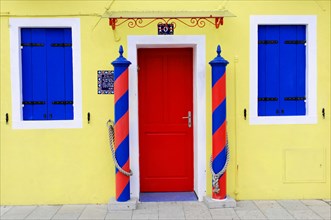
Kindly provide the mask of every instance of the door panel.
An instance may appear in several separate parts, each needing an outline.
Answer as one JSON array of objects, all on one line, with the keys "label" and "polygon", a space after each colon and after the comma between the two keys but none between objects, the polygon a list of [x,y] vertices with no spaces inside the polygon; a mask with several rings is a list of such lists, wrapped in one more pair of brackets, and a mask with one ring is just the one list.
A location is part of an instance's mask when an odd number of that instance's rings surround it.
[{"label": "door panel", "polygon": [[188,119],[183,119],[190,111],[193,117],[193,50],[190,48],[162,49],[138,49],[138,60],[139,70],[138,74],[139,100],[139,128],[140,182],[141,192],[193,191],[193,125],[188,127]]}]

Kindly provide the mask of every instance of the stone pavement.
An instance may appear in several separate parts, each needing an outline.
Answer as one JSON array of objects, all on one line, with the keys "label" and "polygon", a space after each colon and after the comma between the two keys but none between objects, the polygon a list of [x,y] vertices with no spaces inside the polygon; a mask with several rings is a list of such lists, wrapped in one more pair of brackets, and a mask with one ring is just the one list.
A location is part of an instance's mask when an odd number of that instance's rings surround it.
[{"label": "stone pavement", "polygon": [[66,220],[77,219],[164,219],[306,219],[326,219],[330,220],[331,204],[330,200],[279,200],[275,201],[237,201],[237,208],[208,209],[204,203],[200,202],[165,202],[157,203],[153,202],[139,203],[137,209],[132,211],[113,211],[107,212],[107,205],[56,205],[34,206],[1,206],[1,220],[12,219],[32,219],[36,220],[43,219],[62,219]]}]

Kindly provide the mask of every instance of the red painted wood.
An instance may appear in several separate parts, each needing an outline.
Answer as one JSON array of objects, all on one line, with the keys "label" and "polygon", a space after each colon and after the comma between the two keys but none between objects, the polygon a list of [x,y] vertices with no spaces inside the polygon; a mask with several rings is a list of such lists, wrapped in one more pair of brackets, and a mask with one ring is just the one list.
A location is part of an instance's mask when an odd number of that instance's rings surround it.
[{"label": "red painted wood", "polygon": [[[183,191],[193,191],[193,48],[158,48],[156,49],[138,49],[138,63],[139,69],[138,73],[139,111],[139,134],[140,192],[160,192]],[[189,129],[187,119],[182,119],[183,116],[187,116],[189,110],[192,112],[192,127]]]}]

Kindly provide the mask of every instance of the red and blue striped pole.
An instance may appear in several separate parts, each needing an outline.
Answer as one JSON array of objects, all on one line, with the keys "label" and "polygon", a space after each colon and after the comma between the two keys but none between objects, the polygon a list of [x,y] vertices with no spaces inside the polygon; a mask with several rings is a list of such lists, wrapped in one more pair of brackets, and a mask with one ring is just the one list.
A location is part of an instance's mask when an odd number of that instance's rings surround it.
[{"label": "red and blue striped pole", "polygon": [[[114,81],[115,79],[114,88],[115,116],[115,124],[114,128],[115,132],[115,155],[118,163],[121,168],[128,172],[130,171],[129,150],[129,114],[128,110],[129,102],[128,79],[128,67],[132,63],[123,57],[123,48],[121,45],[119,49],[120,56],[114,61],[111,63],[114,67]],[[116,201],[120,202],[124,202],[130,200],[130,176],[127,176],[122,173],[116,168]]]},{"label": "red and blue striped pole", "polygon": [[[212,166],[213,171],[217,174],[226,166],[227,156],[227,146],[226,123],[226,67],[228,63],[224,58],[220,56],[221,50],[220,46],[218,44],[217,51],[217,56],[209,63],[212,68]],[[213,190],[212,199],[226,199],[226,173],[224,172],[218,180],[219,190],[213,183]]]}]

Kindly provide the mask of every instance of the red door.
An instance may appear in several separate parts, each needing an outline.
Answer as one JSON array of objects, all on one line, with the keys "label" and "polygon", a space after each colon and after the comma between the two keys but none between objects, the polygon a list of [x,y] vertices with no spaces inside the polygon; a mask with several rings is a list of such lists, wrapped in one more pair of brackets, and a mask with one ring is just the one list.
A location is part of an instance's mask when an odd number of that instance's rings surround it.
[{"label": "red door", "polygon": [[[174,48],[172,49],[158,48],[156,49],[138,49],[138,64],[139,68],[138,77],[139,99],[139,133],[140,191],[143,192],[164,192],[187,191],[193,191],[193,48]],[[190,113],[192,123],[189,127],[189,119],[182,117],[187,117]]]}]

